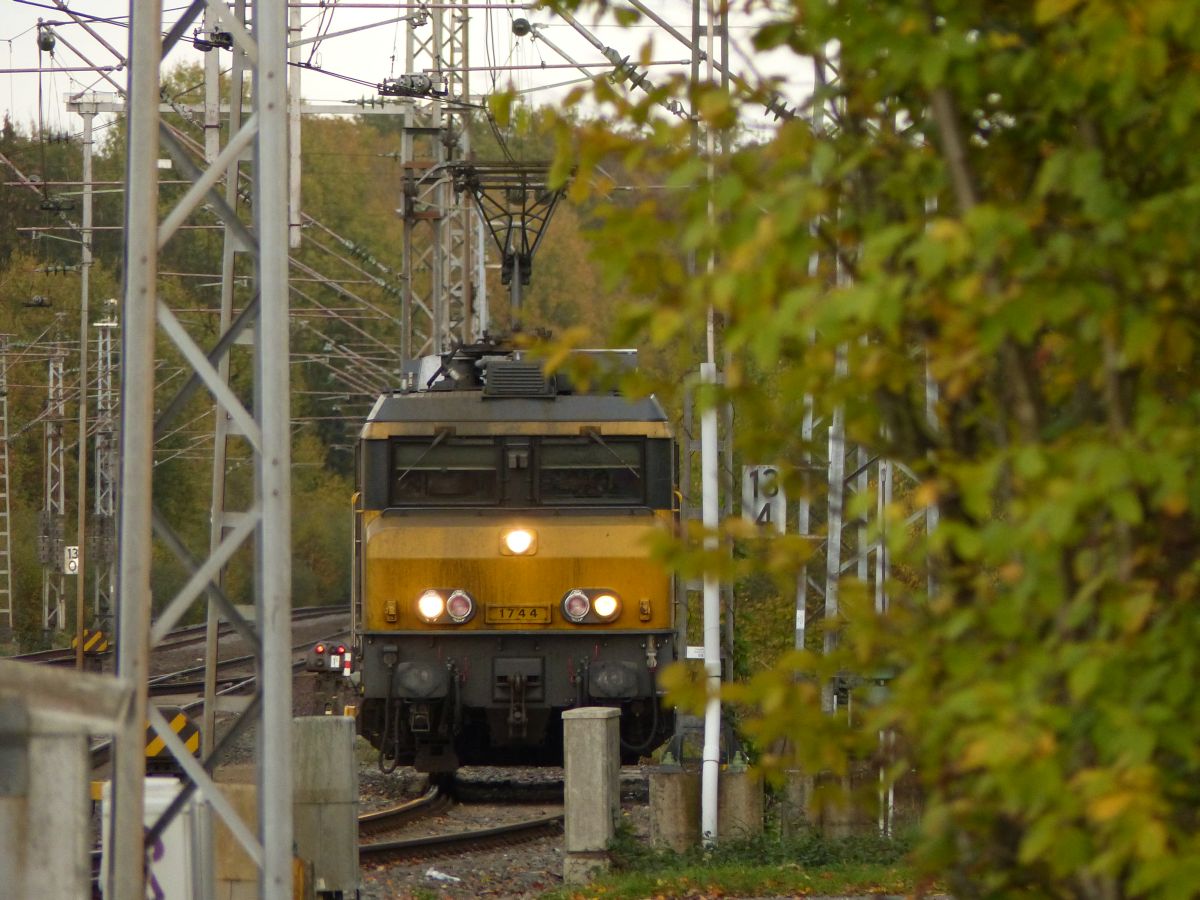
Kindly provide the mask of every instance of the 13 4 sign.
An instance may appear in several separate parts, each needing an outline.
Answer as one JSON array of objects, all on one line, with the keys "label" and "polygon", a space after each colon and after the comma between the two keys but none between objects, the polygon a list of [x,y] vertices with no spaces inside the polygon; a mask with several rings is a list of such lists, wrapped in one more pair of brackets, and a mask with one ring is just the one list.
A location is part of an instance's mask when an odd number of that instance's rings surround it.
[{"label": "13 4 sign", "polygon": [[779,482],[779,472],[777,467],[766,465],[756,465],[743,467],[742,486],[742,502],[743,518],[756,524],[772,528],[782,534],[786,527],[786,502],[782,486]]}]

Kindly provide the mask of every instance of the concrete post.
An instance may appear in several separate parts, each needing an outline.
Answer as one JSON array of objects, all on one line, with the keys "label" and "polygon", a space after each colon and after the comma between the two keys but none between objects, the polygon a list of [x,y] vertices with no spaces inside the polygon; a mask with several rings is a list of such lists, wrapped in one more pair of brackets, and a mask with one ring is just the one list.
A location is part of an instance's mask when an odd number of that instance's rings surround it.
[{"label": "concrete post", "polygon": [[63,728],[62,723],[30,711],[28,705],[20,698],[0,698],[0,869],[5,897],[76,898],[86,896],[90,888],[88,769],[86,736],[76,729]]},{"label": "concrete post", "polygon": [[699,773],[686,771],[678,765],[664,765],[656,767],[649,772],[648,784],[650,812],[650,840],[652,847],[667,848],[681,854],[700,843],[700,791],[701,785]]},{"label": "concrete post", "polygon": [[816,827],[819,823],[814,797],[815,789],[815,778],[802,769],[791,769],[786,771],[780,813],[780,824],[783,835],[790,837],[801,834],[807,829]]},{"label": "concrete post", "polygon": [[317,892],[341,893],[345,897],[356,896],[359,872],[357,817],[358,788],[354,744],[354,719],[342,716],[308,716],[293,719],[293,790],[294,832],[298,856],[312,867],[312,885]]},{"label": "concrete post", "polygon": [[721,812],[718,833],[720,840],[745,840],[762,834],[764,825],[764,804],[763,783],[761,773],[744,767],[737,768],[731,766],[720,773],[719,786],[719,808]]},{"label": "concrete post", "polygon": [[[215,900],[257,900],[260,896],[258,881],[259,868],[219,816],[213,816],[214,832],[213,836]],[[217,771],[218,787],[248,827],[257,831],[257,786],[253,781],[254,771],[236,771],[232,769]]]},{"label": "concrete post", "polygon": [[[682,854],[701,842],[702,782],[700,773],[685,770],[678,765],[662,765],[649,770],[650,844],[658,848],[667,848]],[[718,772],[718,804],[721,812],[716,835],[719,840],[745,840],[763,832],[763,783],[761,773],[745,768],[727,767]]]},{"label": "concrete post", "polygon": [[607,848],[614,836],[620,810],[619,801],[619,709],[604,707],[587,707],[563,712],[565,772],[565,834],[564,881],[568,883],[586,883],[595,873],[607,870],[609,863]]}]

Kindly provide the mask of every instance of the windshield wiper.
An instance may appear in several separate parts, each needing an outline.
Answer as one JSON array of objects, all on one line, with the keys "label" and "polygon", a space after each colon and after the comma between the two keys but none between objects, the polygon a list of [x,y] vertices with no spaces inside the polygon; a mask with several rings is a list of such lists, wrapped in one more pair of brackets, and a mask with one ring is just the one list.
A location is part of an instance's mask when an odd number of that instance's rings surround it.
[{"label": "windshield wiper", "polygon": [[400,475],[395,482],[395,487],[398,487],[412,470],[440,443],[451,433],[451,429],[447,428],[441,428],[435,435],[433,440],[421,453]]},{"label": "windshield wiper", "polygon": [[587,428],[583,430],[583,434],[598,444],[611,454],[614,458],[640,481],[642,476],[639,470],[620,457],[620,455],[607,443],[603,439],[597,429],[591,428]]}]

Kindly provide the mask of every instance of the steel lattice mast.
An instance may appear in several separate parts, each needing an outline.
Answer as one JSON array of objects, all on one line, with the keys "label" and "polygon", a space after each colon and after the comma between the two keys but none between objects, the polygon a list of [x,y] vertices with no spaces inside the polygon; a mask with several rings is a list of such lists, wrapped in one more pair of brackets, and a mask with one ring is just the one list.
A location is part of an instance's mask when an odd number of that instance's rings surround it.
[{"label": "steel lattice mast", "polygon": [[47,416],[44,428],[44,488],[39,547],[43,571],[42,604],[42,628],[47,633],[65,628],[65,586],[63,568],[65,496],[63,423],[66,415],[63,382],[65,352],[59,344],[49,358],[48,368]]},{"label": "steel lattice mast", "polygon": [[466,158],[467,134],[461,111],[452,108],[469,100],[467,2],[459,0],[408,17],[405,61],[407,74],[429,72],[430,89],[439,99],[414,104],[402,132],[400,157],[405,183],[402,207],[404,293],[402,299],[403,339],[401,356],[406,360],[447,349],[453,341],[473,341],[486,325],[476,314],[482,284],[477,282],[475,268],[481,248],[469,200],[455,193],[449,164]]},{"label": "steel lattice mast", "polygon": [[114,389],[115,358],[113,340],[117,324],[114,318],[96,322],[97,336],[97,381],[94,459],[95,478],[93,555],[95,576],[94,592],[95,604],[94,612],[98,629],[110,632],[116,603],[115,526],[117,487],[117,470],[116,395]]},{"label": "steel lattice mast", "polygon": [[[200,172],[159,121],[159,69],[179,37],[192,27],[202,4],[193,4],[164,38],[161,0],[130,3],[131,24],[122,371],[122,456],[118,584],[119,606],[118,677],[132,688],[132,700],[118,725],[115,743],[110,897],[144,896],[144,722],[148,719],[194,784],[260,869],[258,897],[279,900],[292,896],[290,572],[290,460],[288,350],[288,198],[287,148],[286,6],[281,2],[258,3],[247,23],[216,0],[207,9],[246,58],[253,85],[253,113],[234,131],[223,151]],[[204,593],[258,651],[259,693],[247,712],[257,727],[258,829],[253,833],[147,700],[149,650]],[[167,423],[154,420],[155,339],[161,327],[218,404],[218,416],[228,416],[252,450],[255,477],[252,502],[205,560],[191,559],[170,523],[153,508],[153,436]],[[255,300],[233,326],[253,339],[254,402],[249,409],[230,389],[216,367],[233,343],[224,332],[213,347],[201,349],[157,294],[158,252],[202,203],[211,206],[233,231],[240,246],[255,257]],[[235,551],[253,537],[255,551],[255,622],[247,623],[214,585],[214,578]],[[189,581],[151,622],[151,531],[193,571]],[[216,189],[221,178],[233,174],[238,158],[252,150],[253,226],[245,226]],[[164,219],[159,220],[157,158],[165,148],[193,184]]]},{"label": "steel lattice mast", "polygon": [[11,534],[9,460],[9,412],[7,382],[8,344],[8,335],[0,335],[0,624],[10,632],[13,627]]}]

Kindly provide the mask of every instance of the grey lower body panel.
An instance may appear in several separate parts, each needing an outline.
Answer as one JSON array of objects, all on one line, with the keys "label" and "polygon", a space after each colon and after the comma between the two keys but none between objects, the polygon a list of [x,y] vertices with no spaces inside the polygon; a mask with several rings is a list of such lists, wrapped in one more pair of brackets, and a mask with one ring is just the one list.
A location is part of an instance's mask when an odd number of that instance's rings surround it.
[{"label": "grey lower body panel", "polygon": [[674,660],[673,632],[535,633],[491,632],[450,635],[365,633],[359,655],[362,692],[360,730],[387,757],[433,771],[452,769],[460,763],[501,761],[511,755],[517,762],[554,763],[561,759],[561,711],[581,706],[613,706],[622,709],[621,731],[627,758],[645,751],[670,735],[673,717],[659,706],[656,670]]}]

